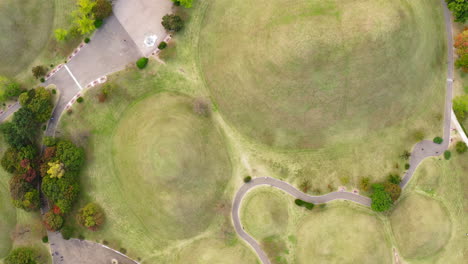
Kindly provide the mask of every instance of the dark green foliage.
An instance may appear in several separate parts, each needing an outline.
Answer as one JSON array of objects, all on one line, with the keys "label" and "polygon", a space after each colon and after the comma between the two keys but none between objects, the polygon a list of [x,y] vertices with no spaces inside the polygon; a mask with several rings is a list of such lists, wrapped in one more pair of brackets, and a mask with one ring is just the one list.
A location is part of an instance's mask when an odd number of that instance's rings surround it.
[{"label": "dark green foliage", "polygon": [[57,214],[54,214],[54,212],[50,211],[43,215],[43,221],[47,229],[51,231],[55,231],[60,230],[61,226],[62,227],[64,220],[62,216]]},{"label": "dark green foliage", "polygon": [[89,43],[90,42],[90,38],[88,37],[87,36],[84,40],[85,43]]},{"label": "dark green foliage", "polygon": [[164,42],[162,42],[158,45],[158,49],[163,50],[161,49],[165,49],[167,47],[167,43],[163,41]]},{"label": "dark green foliage", "polygon": [[66,226],[61,229],[61,231],[62,237],[66,240],[68,240],[74,236],[74,232],[75,232],[74,228],[70,226]]},{"label": "dark green foliage", "polygon": [[74,145],[71,141],[61,139],[56,145],[56,150],[55,161],[59,161],[65,165],[65,169],[70,172],[79,171],[84,162],[85,157],[83,149]]},{"label": "dark green foliage", "polygon": [[371,206],[372,210],[379,212],[382,212],[387,210],[391,208],[393,201],[390,195],[390,194],[385,191],[385,186],[382,184],[375,184],[373,185],[372,186],[373,192],[371,195],[372,202]]},{"label": "dark green foliage", "polygon": [[21,108],[16,112],[14,113],[12,122],[3,123],[0,128],[5,137],[5,141],[11,146],[17,149],[24,147],[33,143],[37,135],[37,123],[34,116],[34,113],[30,110],[26,108]]},{"label": "dark green foliage", "polygon": [[447,4],[448,2],[448,7],[452,12],[455,18],[455,21],[458,22],[464,23],[468,18],[468,1],[464,0],[446,0]]},{"label": "dark green foliage", "polygon": [[48,243],[48,236],[43,236],[42,239],[43,244],[44,243]]},{"label": "dark green foliage", "polygon": [[[96,21],[101,20],[101,21],[106,18],[110,16],[112,13],[112,5],[111,1],[107,0],[96,0],[96,4],[93,8],[92,10],[96,19]],[[98,28],[98,26],[95,27]]]},{"label": "dark green foliage", "polygon": [[455,149],[456,148],[457,153],[461,154],[465,153],[468,149],[468,147],[465,142],[462,141],[458,141],[460,142],[457,142]]},{"label": "dark green foliage", "polygon": [[33,75],[36,79],[42,77],[47,73],[47,69],[44,66],[40,65],[38,66],[36,66],[32,68],[32,71]]},{"label": "dark green foliage", "polygon": [[433,142],[437,144],[441,144],[443,141],[444,140],[440,137],[435,137],[433,140]]},{"label": "dark green foliage", "polygon": [[409,151],[405,150],[401,156],[400,154],[400,158],[404,160],[408,160],[410,158],[411,154]]},{"label": "dark green foliage", "polygon": [[172,14],[166,14],[162,19],[162,24],[164,28],[168,31],[173,32],[177,32],[181,30],[184,26],[184,21],[179,16]]},{"label": "dark green foliage", "polygon": [[104,21],[102,19],[98,19],[94,21],[94,26],[97,28],[99,28],[103,25]]},{"label": "dark green foliage", "polygon": [[10,79],[6,77],[0,76],[0,102],[4,102],[12,98],[16,97],[20,95],[22,91],[19,84]]},{"label": "dark green foliage", "polygon": [[408,163],[405,164],[405,168],[407,171],[410,167],[410,164]]},{"label": "dark green foliage", "polygon": [[33,249],[24,247],[20,247],[13,250],[9,253],[5,260],[5,264],[37,264],[39,263],[35,260],[39,258],[39,256]]},{"label": "dark green foliage", "polygon": [[48,136],[44,137],[43,142],[44,145],[48,147],[50,147],[55,146],[57,141],[56,138],[52,137],[46,137]]},{"label": "dark green foliage", "polygon": [[85,240],[85,239],[84,235],[80,234],[76,237],[80,240]]},{"label": "dark green foliage", "polygon": [[20,149],[8,148],[4,154],[1,160],[1,165],[6,171],[10,173],[14,173],[18,174],[25,173],[27,168],[21,166],[21,162],[24,160],[32,161],[35,160],[38,154],[37,150],[33,145],[29,145]]},{"label": "dark green foliage", "polygon": [[444,157],[446,160],[450,160],[451,156],[451,152],[447,150],[447,151],[444,152]]},{"label": "dark green foliage", "polygon": [[244,178],[244,182],[247,183],[251,181],[252,180],[251,176],[247,176]]},{"label": "dark green foliage", "polygon": [[401,182],[401,178],[400,175],[396,174],[389,174],[387,178],[388,180],[388,182],[395,184],[399,184]]},{"label": "dark green foliage", "polygon": [[[468,116],[468,95],[464,95],[462,96],[458,96],[454,98],[453,103],[453,108],[454,112],[459,120],[462,121]],[[467,55],[468,58],[468,52],[466,55]],[[468,67],[468,64],[465,66]]]},{"label": "dark green foliage", "polygon": [[61,212],[65,214],[69,212],[73,203],[77,197],[80,189],[78,181],[75,176],[75,175],[69,172],[65,172],[65,175],[61,178],[52,178],[48,176],[43,177],[42,182],[41,188],[45,196],[50,200],[58,207],[60,208]]},{"label": "dark green foliage", "polygon": [[43,87],[40,87],[21,94],[19,98],[20,103],[23,107],[31,110],[34,114],[35,118],[38,123],[42,123],[48,120],[50,117],[53,109],[52,96],[51,92]]},{"label": "dark green foliage", "polygon": [[143,57],[139,59],[138,59],[136,63],[136,64],[139,69],[143,69],[147,66],[149,59],[144,57]]},{"label": "dark green foliage", "polygon": [[78,103],[82,103],[84,101],[83,97],[78,97],[77,100]]},{"label": "dark green foliage", "polygon": [[41,77],[40,80],[43,84],[45,82],[45,78],[43,77]]},{"label": "dark green foliage", "polygon": [[307,202],[300,199],[295,199],[295,204],[301,207],[304,207],[309,210],[312,210],[314,206],[314,204],[312,203]]},{"label": "dark green foliage", "polygon": [[52,91],[52,94],[56,94],[56,89],[52,89],[51,93]]}]

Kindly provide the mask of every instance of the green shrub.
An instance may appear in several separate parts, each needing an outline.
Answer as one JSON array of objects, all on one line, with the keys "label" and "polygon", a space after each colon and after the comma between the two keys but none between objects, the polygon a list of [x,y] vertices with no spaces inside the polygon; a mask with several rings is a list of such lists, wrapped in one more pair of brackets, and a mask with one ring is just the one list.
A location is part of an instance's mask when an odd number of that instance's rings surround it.
[{"label": "green shrub", "polygon": [[87,36],[84,40],[85,43],[89,43],[90,42],[90,38],[88,37]]},{"label": "green shrub", "polygon": [[42,239],[43,244],[44,243],[48,243],[48,236],[43,236]]},{"label": "green shrub", "polygon": [[446,160],[450,160],[451,156],[451,152],[447,150],[447,151],[444,152],[444,157]]},{"label": "green shrub", "polygon": [[461,141],[458,141],[456,145],[456,149],[457,153],[461,154],[465,153],[468,149],[468,147],[465,142]]},{"label": "green shrub", "polygon": [[101,21],[106,18],[110,16],[112,13],[112,5],[111,1],[107,0],[96,0],[94,7],[93,6],[92,10],[96,19]]},{"label": "green shrub", "polygon": [[389,174],[387,178],[388,180],[388,182],[395,184],[399,184],[401,182],[401,178],[400,175],[396,174]]},{"label": "green shrub", "polygon": [[97,28],[99,28],[103,25],[104,21],[102,19],[98,19],[94,21],[94,26]]},{"label": "green shrub", "polygon": [[158,45],[158,49],[163,50],[161,49],[165,49],[167,47],[167,43],[163,41],[164,42],[162,42]]},{"label": "green shrub", "polygon": [[78,103],[82,103],[84,101],[83,97],[78,97],[77,100]]},{"label": "green shrub", "polygon": [[85,238],[83,234],[80,234],[76,237],[80,240],[85,240]]},{"label": "green shrub", "polygon": [[303,201],[299,199],[295,199],[295,204],[299,206],[302,206],[304,202],[305,201]]},{"label": "green shrub", "polygon": [[172,14],[166,14],[162,19],[162,23],[161,23],[166,30],[172,32],[177,32],[181,30],[184,26],[184,21],[179,16]]},{"label": "green shrub", "polygon": [[47,69],[43,66],[41,65],[40,65],[33,67],[32,70],[33,75],[36,79],[42,77],[47,73]]},{"label": "green shrub", "polygon": [[37,260],[39,256],[35,250],[31,248],[24,247],[20,247],[11,251],[5,259],[5,264],[38,264]]},{"label": "green shrub", "polygon": [[57,93],[56,89],[52,89],[52,94],[56,94]]},{"label": "green shrub", "polygon": [[101,208],[101,207],[94,203],[89,203],[84,207],[80,209],[77,215],[77,220],[79,224],[93,231],[96,231],[104,222],[104,214]]},{"label": "green shrub", "polygon": [[244,182],[247,183],[251,181],[252,180],[251,176],[247,176],[244,178]]},{"label": "green shrub", "polygon": [[407,171],[410,167],[410,164],[408,163],[405,164],[405,168]]},{"label": "green shrub", "polygon": [[141,57],[143,58],[138,59],[136,63],[136,64],[139,69],[143,69],[147,66],[149,59],[145,57]]},{"label": "green shrub", "polygon": [[66,240],[68,240],[73,237],[74,233],[74,228],[69,226],[66,226],[61,229],[61,231],[62,237]]},{"label": "green shrub", "polygon": [[433,142],[437,144],[441,144],[443,141],[444,140],[440,137],[435,137],[433,140]]},{"label": "green shrub", "polygon": [[41,77],[40,80],[43,84],[45,82],[45,78],[43,77]]},{"label": "green shrub", "polygon": [[314,208],[314,204],[312,203],[307,202],[300,199],[295,199],[295,204],[301,207],[305,207],[306,209],[311,210]]},{"label": "green shrub", "polygon": [[386,211],[392,207],[393,201],[391,195],[385,191],[385,186],[382,184],[375,184],[371,187],[373,188],[373,192],[371,195],[372,202],[371,205],[372,210],[379,212],[381,212]]}]

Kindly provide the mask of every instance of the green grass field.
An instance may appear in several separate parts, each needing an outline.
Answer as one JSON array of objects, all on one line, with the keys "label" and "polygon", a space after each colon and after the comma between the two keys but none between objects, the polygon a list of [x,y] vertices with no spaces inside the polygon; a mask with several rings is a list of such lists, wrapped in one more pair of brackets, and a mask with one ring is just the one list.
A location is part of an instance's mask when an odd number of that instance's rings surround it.
[{"label": "green grass field", "polygon": [[53,30],[57,28],[69,28],[72,22],[71,13],[75,8],[76,4],[76,0],[56,0],[52,1],[42,0],[25,0],[21,1],[5,0],[0,0],[0,30],[3,34],[0,38],[0,53],[2,53],[0,60],[0,75],[19,78],[25,85],[33,85],[38,82],[32,77],[31,68],[37,65],[43,65],[49,68],[51,63],[56,65],[64,60],[67,56],[79,42],[79,39],[75,38],[65,42],[59,43],[55,40]]},{"label": "green grass field", "polygon": [[417,258],[426,257],[426,253],[431,255],[437,252],[445,246],[451,235],[451,222],[446,210],[441,204],[434,200],[420,195],[411,195],[401,200],[397,207],[392,213],[390,218],[393,230],[398,244],[401,250],[401,254],[406,258]]}]

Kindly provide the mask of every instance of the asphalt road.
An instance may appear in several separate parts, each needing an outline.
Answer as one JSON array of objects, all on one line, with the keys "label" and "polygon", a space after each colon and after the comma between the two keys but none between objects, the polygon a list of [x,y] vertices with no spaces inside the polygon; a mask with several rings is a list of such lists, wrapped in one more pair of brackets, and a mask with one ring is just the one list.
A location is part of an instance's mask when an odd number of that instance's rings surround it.
[{"label": "asphalt road", "polygon": [[[370,198],[348,192],[334,192],[319,196],[310,196],[298,190],[288,183],[270,177],[254,178],[251,182],[243,185],[236,194],[234,199],[231,213],[235,229],[238,235],[253,248],[263,264],[269,264],[271,263],[266,254],[261,248],[258,242],[243,229],[240,219],[239,212],[242,200],[247,192],[258,186],[270,185],[287,193],[296,198],[317,204],[325,203],[335,200],[346,200],[366,206],[370,206],[371,202]],[[447,47],[447,70],[446,93],[444,110],[443,137],[443,144],[437,144],[427,140],[417,143],[413,149],[409,161],[410,167],[404,176],[400,185],[403,189],[406,186],[413,176],[416,169],[425,158],[432,156],[439,156],[447,149],[450,141],[450,135],[452,108],[452,93],[454,66],[453,47],[453,39],[451,15],[444,0],[440,0],[443,6],[444,17],[446,29]]]}]

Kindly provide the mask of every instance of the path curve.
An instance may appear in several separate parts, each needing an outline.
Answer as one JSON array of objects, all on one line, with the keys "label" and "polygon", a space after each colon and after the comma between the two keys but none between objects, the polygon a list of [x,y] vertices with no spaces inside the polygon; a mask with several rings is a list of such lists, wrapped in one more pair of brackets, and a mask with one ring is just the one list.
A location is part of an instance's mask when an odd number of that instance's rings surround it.
[{"label": "path curve", "polygon": [[[271,263],[266,254],[261,248],[258,242],[244,230],[240,220],[240,208],[242,200],[249,191],[259,186],[269,185],[273,187],[281,190],[296,198],[309,202],[317,204],[326,203],[335,200],[345,200],[357,203],[366,206],[371,206],[371,198],[348,192],[334,192],[319,196],[310,196],[300,191],[293,186],[280,180],[268,177],[254,178],[252,181],[243,185],[237,192],[234,199],[231,213],[235,229],[238,235],[253,248],[263,264],[269,264]],[[441,155],[448,148],[450,140],[450,133],[452,113],[452,93],[454,66],[452,25],[450,12],[445,1],[441,0],[443,8],[447,42],[447,76],[444,113],[443,134],[443,144],[436,144],[428,140],[424,140],[416,144],[413,149],[409,161],[410,167],[404,176],[400,185],[402,188],[406,187],[417,168],[424,159],[428,157]]]}]

